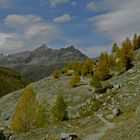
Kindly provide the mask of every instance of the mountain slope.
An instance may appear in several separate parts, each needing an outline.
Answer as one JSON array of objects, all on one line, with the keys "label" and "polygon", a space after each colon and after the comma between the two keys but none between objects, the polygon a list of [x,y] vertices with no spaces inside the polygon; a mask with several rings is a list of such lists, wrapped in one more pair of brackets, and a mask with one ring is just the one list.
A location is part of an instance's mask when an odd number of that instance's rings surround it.
[{"label": "mountain slope", "polygon": [[13,91],[18,90],[25,87],[27,85],[32,81],[30,80],[21,74],[11,69],[3,67],[0,67],[0,97],[5,95]]},{"label": "mountain slope", "polygon": [[[128,71],[116,76],[114,76],[110,79],[102,82],[105,84],[112,84],[112,88],[108,90],[103,94],[96,93],[90,85],[90,79],[81,77],[81,84],[74,88],[70,88],[69,84],[70,76],[62,76],[58,79],[55,79],[51,76],[31,84],[35,89],[37,96],[38,101],[40,102],[44,101],[48,103],[48,109],[50,109],[54,104],[56,97],[59,93],[59,91],[64,91],[64,96],[68,106],[68,114],[71,119],[67,122],[63,122],[63,124],[50,124],[48,123],[46,127],[40,129],[34,130],[30,132],[21,134],[22,135],[13,136],[13,140],[41,140],[46,138],[48,140],[60,139],[60,135],[62,132],[75,133],[84,140],[87,138],[96,136],[102,132],[102,137],[104,133],[105,135],[102,140],[106,140],[110,138],[113,140],[117,139],[122,140],[136,140],[140,137],[139,128],[140,120],[135,118],[135,114],[137,106],[139,106],[140,96],[139,91],[140,93],[140,49],[136,51],[136,57],[134,61],[134,67]],[[6,129],[10,124],[13,115],[15,111],[16,104],[23,90],[19,90],[1,98],[0,101],[0,126],[5,126]],[[114,130],[108,133],[108,125],[104,124],[103,119],[98,115],[100,114],[107,120],[113,123],[114,127],[110,127]],[[114,110],[119,109],[121,110],[121,114],[115,116]],[[130,137],[126,136],[130,131],[134,134]],[[139,118],[140,109],[136,111]],[[136,132],[131,131],[136,129]]]},{"label": "mountain slope", "polygon": [[48,48],[44,43],[42,46],[30,52],[29,51],[25,52],[15,53],[17,54],[11,54],[6,57],[2,57],[0,60],[0,65],[3,66],[12,68],[22,73],[36,81],[41,79],[51,74],[56,69],[60,69],[64,66],[71,61],[75,59],[79,61],[82,61],[87,58],[87,56],[83,54],[77,49],[76,49],[72,46],[67,48],[55,49]]}]

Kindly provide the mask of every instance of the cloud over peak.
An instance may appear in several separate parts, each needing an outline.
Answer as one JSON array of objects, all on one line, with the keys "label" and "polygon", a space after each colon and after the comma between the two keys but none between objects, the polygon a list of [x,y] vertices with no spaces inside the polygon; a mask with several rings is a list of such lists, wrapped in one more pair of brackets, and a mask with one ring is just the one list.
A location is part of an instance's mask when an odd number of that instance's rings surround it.
[{"label": "cloud over peak", "polygon": [[7,28],[14,29],[14,32],[10,33],[0,32],[0,41],[1,39],[0,48],[2,53],[8,53],[9,51],[12,53],[17,51],[18,48],[18,51],[28,50],[32,49],[38,45],[42,44],[42,42],[50,43],[52,41],[62,34],[60,33],[58,28],[57,25],[51,23],[51,24],[43,20],[44,19],[39,16],[33,15],[19,15],[13,14],[15,15],[8,15],[4,20],[4,26]]}]

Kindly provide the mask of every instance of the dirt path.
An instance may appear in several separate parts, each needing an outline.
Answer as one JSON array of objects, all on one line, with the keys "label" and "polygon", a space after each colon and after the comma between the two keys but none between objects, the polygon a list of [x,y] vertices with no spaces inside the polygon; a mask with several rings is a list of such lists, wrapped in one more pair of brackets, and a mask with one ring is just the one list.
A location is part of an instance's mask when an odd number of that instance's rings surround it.
[{"label": "dirt path", "polygon": [[115,127],[115,124],[110,122],[104,118],[101,114],[99,114],[97,115],[99,119],[103,122],[104,122],[104,126],[98,129],[96,133],[94,134],[88,135],[81,140],[98,140],[104,135],[107,130]]}]

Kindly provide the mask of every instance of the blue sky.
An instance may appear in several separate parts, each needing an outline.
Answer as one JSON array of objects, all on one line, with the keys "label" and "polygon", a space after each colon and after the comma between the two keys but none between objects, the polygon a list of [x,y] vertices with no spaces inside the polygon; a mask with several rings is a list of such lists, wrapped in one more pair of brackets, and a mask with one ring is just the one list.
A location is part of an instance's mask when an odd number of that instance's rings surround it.
[{"label": "blue sky", "polygon": [[72,45],[79,49],[90,57],[94,57],[98,56],[101,51],[111,51],[112,43],[115,42],[120,43],[124,37],[128,36],[132,37],[134,33],[139,33],[140,29],[140,17],[139,19],[140,11],[140,0],[76,0],[0,0],[0,53],[4,53],[6,54],[35,49],[37,47],[44,43],[48,45],[48,47],[55,48],[68,47]]}]

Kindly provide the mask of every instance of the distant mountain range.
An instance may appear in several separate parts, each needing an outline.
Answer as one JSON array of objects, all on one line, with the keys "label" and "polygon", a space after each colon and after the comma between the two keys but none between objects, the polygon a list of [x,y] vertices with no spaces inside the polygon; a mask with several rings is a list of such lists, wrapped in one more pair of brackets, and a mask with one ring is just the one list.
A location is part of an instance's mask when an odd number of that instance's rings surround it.
[{"label": "distant mountain range", "polygon": [[32,51],[28,51],[12,54],[7,55],[9,56],[5,56],[2,54],[0,54],[0,66],[3,66],[12,68],[19,72],[23,73],[24,74],[29,77],[35,81],[39,80],[51,74],[56,69],[60,69],[71,61],[75,59],[79,61],[82,61],[88,57],[81,52],[77,49],[76,50],[73,46],[67,47],[69,48],[54,49],[48,48],[44,43],[43,45],[36,49]]}]

